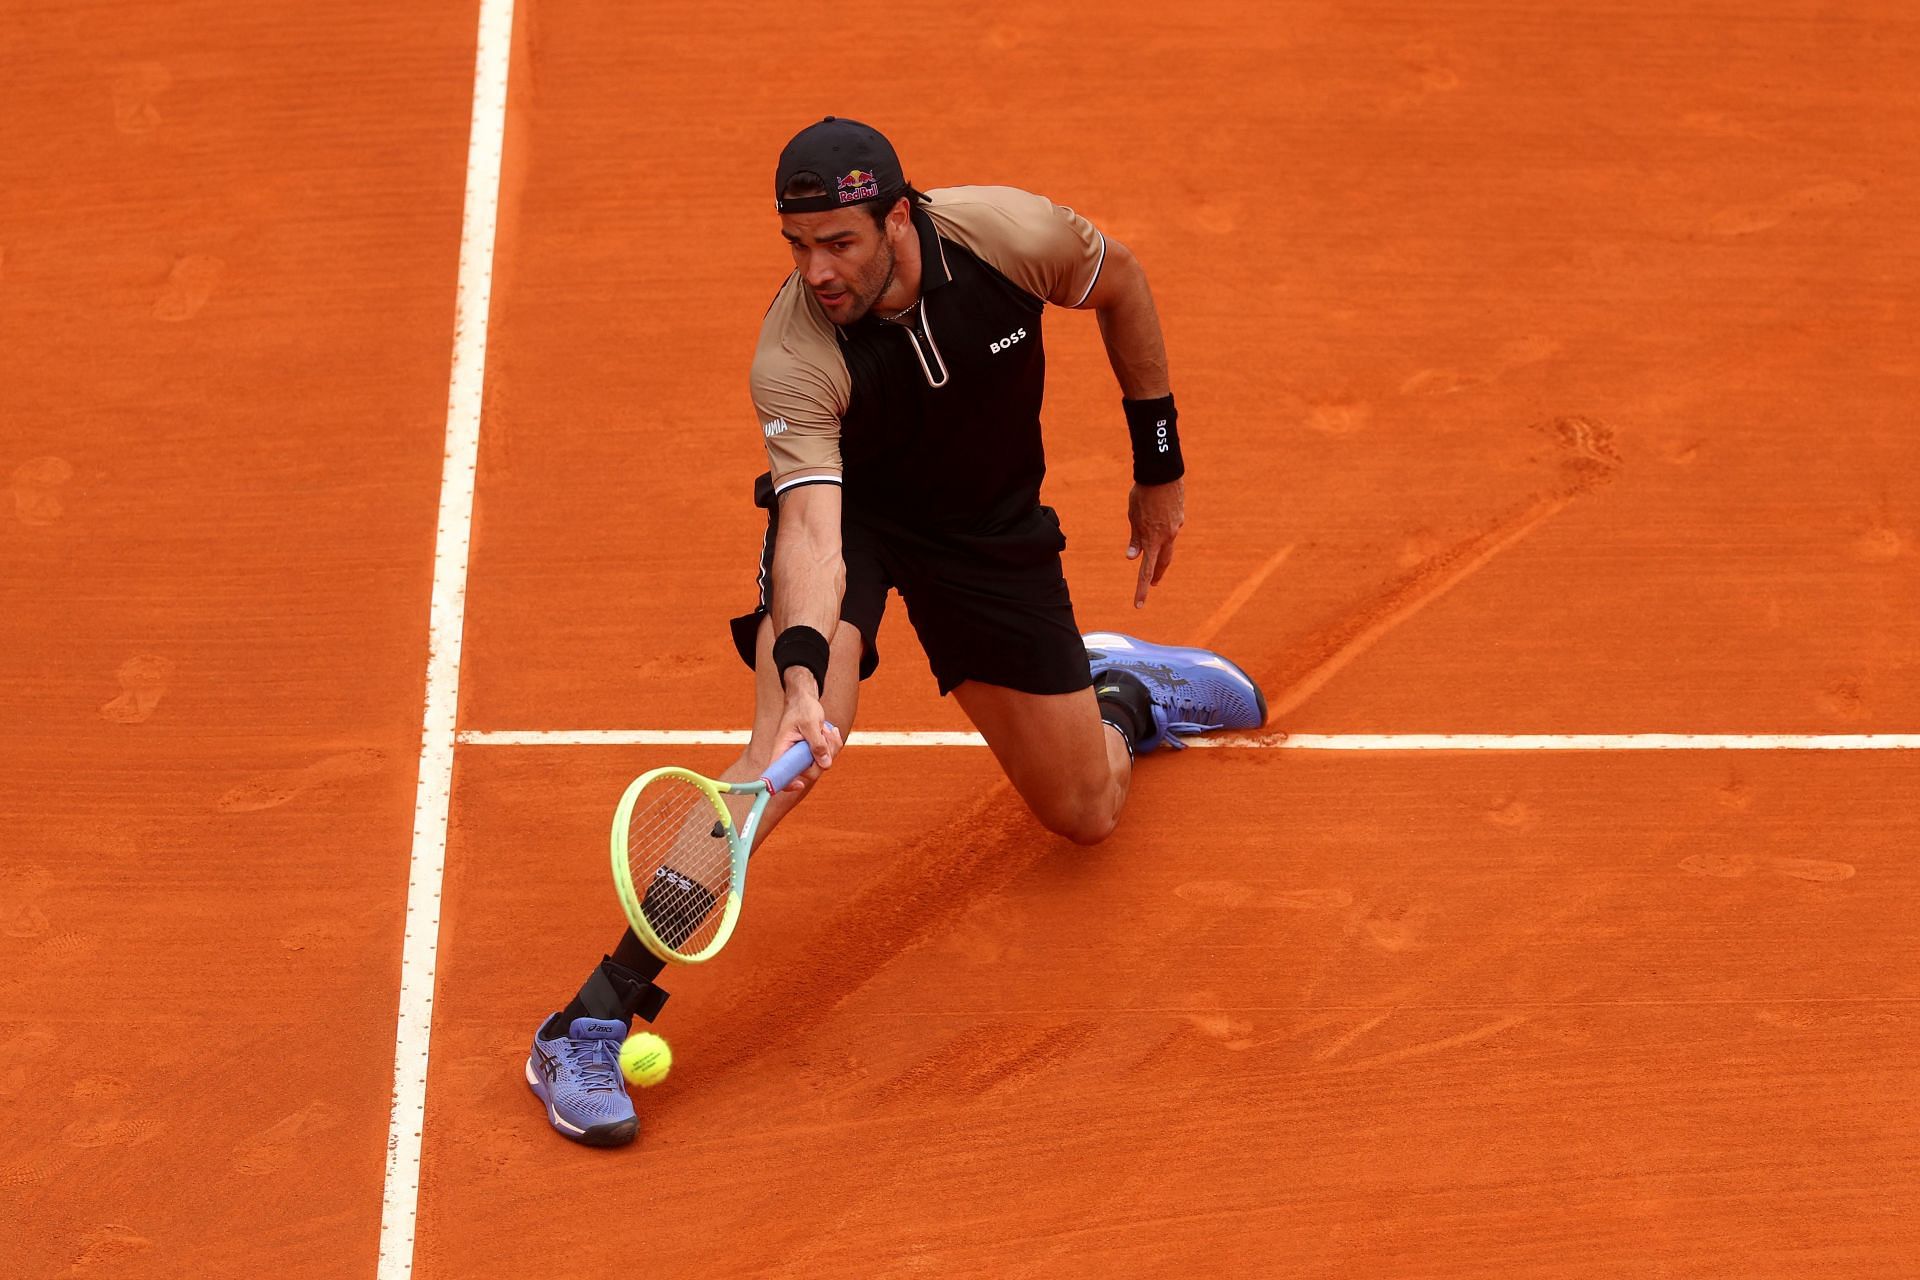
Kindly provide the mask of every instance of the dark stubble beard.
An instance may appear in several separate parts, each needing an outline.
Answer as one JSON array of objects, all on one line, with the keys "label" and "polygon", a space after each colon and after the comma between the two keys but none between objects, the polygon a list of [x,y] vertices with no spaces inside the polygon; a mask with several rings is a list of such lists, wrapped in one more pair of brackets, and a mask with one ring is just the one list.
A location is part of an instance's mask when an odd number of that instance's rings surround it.
[{"label": "dark stubble beard", "polygon": [[[878,254],[863,272],[854,290],[857,306],[843,325],[851,325],[865,316],[893,283],[896,265],[896,258],[890,242],[883,236],[881,250],[885,260]],[[878,277],[878,284],[869,290],[868,282]]]}]

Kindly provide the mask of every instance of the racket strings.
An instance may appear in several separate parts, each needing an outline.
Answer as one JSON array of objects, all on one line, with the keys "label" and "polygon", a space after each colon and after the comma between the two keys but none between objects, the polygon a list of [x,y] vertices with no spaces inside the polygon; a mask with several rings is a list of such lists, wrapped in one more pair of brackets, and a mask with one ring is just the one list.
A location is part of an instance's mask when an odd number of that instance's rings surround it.
[{"label": "racket strings", "polygon": [[725,827],[706,791],[683,779],[666,777],[647,786],[629,820],[628,857],[633,884],[642,896],[640,912],[661,941],[674,950],[693,954],[705,946],[720,925],[732,878],[732,854]]}]

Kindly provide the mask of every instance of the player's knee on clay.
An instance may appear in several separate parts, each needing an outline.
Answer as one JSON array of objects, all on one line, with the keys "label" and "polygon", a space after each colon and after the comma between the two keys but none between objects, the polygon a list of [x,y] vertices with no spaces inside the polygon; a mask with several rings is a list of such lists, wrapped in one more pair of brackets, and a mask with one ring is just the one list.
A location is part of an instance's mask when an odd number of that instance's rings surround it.
[{"label": "player's knee on clay", "polygon": [[1076,787],[1049,798],[1047,803],[1031,805],[1038,819],[1052,832],[1083,846],[1095,845],[1107,838],[1117,826],[1118,812],[1112,801],[1110,783],[1103,778],[1097,786]]},{"label": "player's knee on clay", "polygon": [[1091,846],[1101,843],[1111,834],[1117,825],[1117,815],[1083,812],[1074,815],[1072,820],[1058,823],[1050,822],[1045,823],[1051,830],[1078,845]]},{"label": "player's knee on clay", "polygon": [[1117,815],[1087,815],[1079,824],[1058,833],[1082,846],[1092,846],[1103,842],[1117,826]]}]

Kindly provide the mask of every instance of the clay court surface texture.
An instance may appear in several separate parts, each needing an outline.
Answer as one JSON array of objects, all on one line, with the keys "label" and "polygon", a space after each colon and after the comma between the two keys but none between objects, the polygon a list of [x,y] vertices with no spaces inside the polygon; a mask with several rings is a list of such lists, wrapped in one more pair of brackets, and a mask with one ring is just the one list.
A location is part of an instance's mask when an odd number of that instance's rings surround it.
[{"label": "clay court surface texture", "polygon": [[[1920,925],[1920,506],[1919,28],[1908,6],[1814,0],[760,7],[437,3],[15,0],[0,45],[0,820],[0,1275],[10,1277],[975,1276],[1886,1278],[1920,1270]],[[751,701],[724,619],[750,606],[761,525],[748,491],[764,459],[744,380],[761,313],[789,265],[770,206],[773,157],[794,129],[831,111],[885,128],[918,184],[1014,183],[1072,205],[1136,251],[1155,285],[1183,415],[1190,523],[1169,578],[1135,614],[1125,547],[1126,433],[1092,316],[1050,312],[1049,482],[1082,625],[1221,648],[1267,687],[1268,731],[1142,762],[1120,832],[1091,850],[1046,835],[1009,789],[940,698],[896,601],[842,762],[758,857],[738,940],[712,965],[667,974],[674,1076],[641,1096],[638,1145],[587,1151],[550,1132],[521,1075],[529,1037],[618,935],[605,829],[624,783],[652,765],[724,766]]]}]

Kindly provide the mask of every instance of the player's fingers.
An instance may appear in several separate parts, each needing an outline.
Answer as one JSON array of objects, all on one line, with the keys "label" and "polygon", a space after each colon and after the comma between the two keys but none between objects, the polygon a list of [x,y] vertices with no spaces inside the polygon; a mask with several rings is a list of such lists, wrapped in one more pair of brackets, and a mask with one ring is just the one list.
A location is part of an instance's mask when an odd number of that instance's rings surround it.
[{"label": "player's fingers", "polygon": [[806,717],[804,713],[786,720],[776,738],[772,759],[781,759],[792,747],[805,742],[813,758],[806,768],[781,790],[798,794],[818,777],[822,768],[831,764],[833,751],[837,748],[837,740],[830,739],[823,719]]},{"label": "player's fingers", "polygon": [[798,727],[791,723],[784,723],[776,734],[769,760],[777,760],[783,757],[789,749],[804,740],[804,735]]},{"label": "player's fingers", "polygon": [[[783,734],[772,759],[781,759],[791,747],[806,741],[804,735],[796,727],[792,732]],[[807,775],[816,771],[810,764],[808,769],[797,775],[782,788],[783,792],[796,794],[804,790],[807,784]]]},{"label": "player's fingers", "polygon": [[1143,607],[1146,600],[1149,587],[1157,579],[1152,572],[1156,562],[1158,548],[1150,542],[1140,559],[1140,566],[1136,583],[1136,592],[1134,604],[1136,609]]},{"label": "player's fingers", "polygon": [[1152,585],[1157,586],[1165,576],[1173,558],[1173,540],[1170,538],[1159,547],[1158,561],[1152,577]]},{"label": "player's fingers", "polygon": [[840,744],[838,732],[826,723],[824,716],[808,719],[805,725],[806,737],[814,753],[814,767],[813,776],[818,777],[817,771],[831,766]]}]

